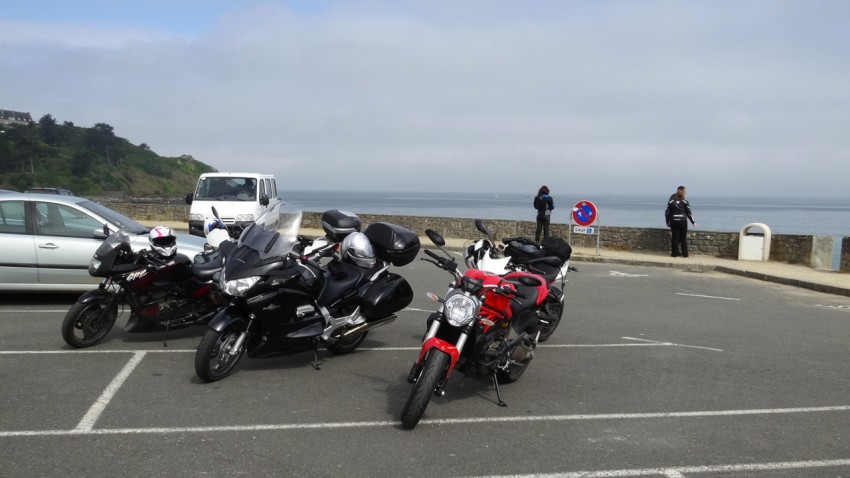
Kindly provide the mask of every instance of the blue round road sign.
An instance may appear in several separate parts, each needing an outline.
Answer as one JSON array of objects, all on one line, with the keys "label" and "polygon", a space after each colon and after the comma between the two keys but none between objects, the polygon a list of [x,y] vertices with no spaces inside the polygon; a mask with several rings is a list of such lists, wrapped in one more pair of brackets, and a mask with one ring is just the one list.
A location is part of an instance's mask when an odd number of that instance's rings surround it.
[{"label": "blue round road sign", "polygon": [[573,219],[579,226],[588,226],[594,223],[597,218],[597,210],[594,204],[589,201],[580,201],[573,207],[572,214]]}]

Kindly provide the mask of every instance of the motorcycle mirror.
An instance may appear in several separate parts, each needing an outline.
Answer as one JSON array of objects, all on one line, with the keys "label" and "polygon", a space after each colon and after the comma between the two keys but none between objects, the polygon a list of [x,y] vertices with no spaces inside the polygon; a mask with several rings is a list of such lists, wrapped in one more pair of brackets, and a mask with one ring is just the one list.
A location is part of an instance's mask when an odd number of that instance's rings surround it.
[{"label": "motorcycle mirror", "polygon": [[495,243],[495,241],[490,231],[482,219],[476,219],[475,222],[476,228],[487,236],[491,243]]},{"label": "motorcycle mirror", "polygon": [[443,237],[436,231],[432,229],[426,229],[425,233],[432,242],[439,247],[445,246],[445,241]]},{"label": "motorcycle mirror", "polygon": [[215,218],[220,220],[221,219],[214,205],[213,207],[212,205],[211,209],[213,214]]}]

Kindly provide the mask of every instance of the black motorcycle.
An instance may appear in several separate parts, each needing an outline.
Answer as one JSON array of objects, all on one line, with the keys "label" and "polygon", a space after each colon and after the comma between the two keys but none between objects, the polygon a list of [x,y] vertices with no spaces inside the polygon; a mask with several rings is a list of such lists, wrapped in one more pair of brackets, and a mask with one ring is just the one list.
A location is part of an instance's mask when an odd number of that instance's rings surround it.
[{"label": "black motorcycle", "polygon": [[263,358],[290,354],[313,349],[315,354],[314,366],[318,368],[318,347],[323,346],[335,354],[349,353],[357,348],[371,329],[388,324],[397,318],[396,313],[412,302],[413,290],[404,278],[388,271],[390,265],[401,266],[410,263],[419,251],[419,237],[407,229],[388,223],[373,223],[362,233],[353,231],[348,216],[324,216],[321,224],[329,237],[336,241],[349,234],[364,234],[376,257],[373,267],[363,266],[348,259],[345,239],[339,252],[326,266],[317,261],[334,253],[334,244],[305,253],[304,244],[297,235],[301,215],[299,211],[277,215],[264,215],[243,232],[235,248],[223,256],[224,267],[220,279],[221,289],[231,298],[230,303],[212,319],[196,353],[195,369],[199,378],[207,382],[219,380],[229,375],[245,352],[252,358]]},{"label": "black motorcycle", "polygon": [[62,326],[62,337],[68,345],[77,348],[89,347],[98,343],[108,334],[117,320],[119,306],[129,305],[130,316],[124,330],[130,332],[147,332],[180,328],[206,321],[225,303],[212,277],[222,269],[216,251],[207,251],[200,263],[194,263],[185,255],[178,253],[169,258],[165,258],[148,249],[132,251],[130,236],[121,229],[108,236],[95,252],[89,267],[90,275],[103,278],[98,288],[83,294],[66,314]]}]

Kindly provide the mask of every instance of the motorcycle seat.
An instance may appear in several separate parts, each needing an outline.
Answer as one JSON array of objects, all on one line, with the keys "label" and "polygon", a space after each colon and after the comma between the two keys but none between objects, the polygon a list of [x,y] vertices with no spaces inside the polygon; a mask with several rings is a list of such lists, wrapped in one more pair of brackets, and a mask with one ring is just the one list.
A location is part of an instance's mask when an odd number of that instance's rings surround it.
[{"label": "motorcycle seat", "polygon": [[549,283],[553,283],[559,273],[563,263],[558,257],[552,256],[544,257],[527,261],[526,265],[530,271],[540,275]]},{"label": "motorcycle seat", "polygon": [[212,281],[215,274],[221,271],[222,268],[220,260],[212,260],[204,263],[196,263],[191,266],[193,274],[198,280],[203,282]]},{"label": "motorcycle seat", "polygon": [[536,306],[538,302],[538,287],[534,286],[529,286],[518,284],[512,282],[519,293],[525,297],[514,296],[515,300],[510,300],[510,305],[512,312],[512,316],[518,316],[521,312],[526,311]]}]

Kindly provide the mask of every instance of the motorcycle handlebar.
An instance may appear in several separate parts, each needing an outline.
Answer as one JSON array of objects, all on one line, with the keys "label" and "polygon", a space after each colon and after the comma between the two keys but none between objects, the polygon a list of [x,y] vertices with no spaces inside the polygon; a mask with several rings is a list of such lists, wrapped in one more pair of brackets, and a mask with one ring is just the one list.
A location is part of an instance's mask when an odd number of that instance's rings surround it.
[{"label": "motorcycle handlebar", "polygon": [[442,262],[443,260],[443,258],[442,258],[431,251],[427,249],[425,249],[424,252],[425,254],[434,259],[438,261],[438,262]]}]

